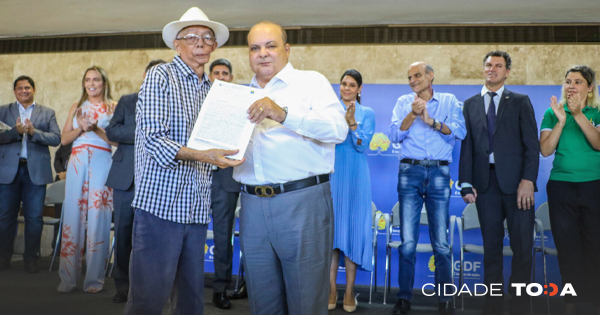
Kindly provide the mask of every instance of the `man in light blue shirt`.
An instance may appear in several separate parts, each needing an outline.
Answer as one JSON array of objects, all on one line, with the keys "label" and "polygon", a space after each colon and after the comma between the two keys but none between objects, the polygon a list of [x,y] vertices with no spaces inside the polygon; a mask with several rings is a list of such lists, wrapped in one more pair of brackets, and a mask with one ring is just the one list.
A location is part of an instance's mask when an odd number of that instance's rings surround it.
[{"label": "man in light blue shirt", "polygon": [[[434,71],[431,66],[423,62],[415,62],[408,69],[409,84],[414,93],[400,96],[393,111],[392,122],[389,132],[389,137],[392,143],[401,143],[398,190],[401,239],[403,244],[399,247],[399,286],[398,301],[393,310],[393,314],[407,314],[410,309],[414,279],[417,243],[418,239],[421,209],[425,201],[430,230],[431,241],[435,259],[435,276],[436,286],[442,286],[446,283],[452,283],[451,251],[449,246],[447,229],[449,225],[450,170],[449,165],[452,161],[452,152],[455,141],[464,139],[466,132],[461,104],[453,94],[433,92]],[[455,314],[450,296],[439,296],[439,311],[442,315]]]},{"label": "man in light blue shirt", "polygon": [[0,121],[7,125],[10,129],[0,131],[0,270],[10,268],[10,261],[13,254],[13,245],[17,227],[17,217],[22,204],[23,214],[25,221],[25,250],[23,256],[25,272],[36,273],[40,270],[37,263],[43,226],[43,219],[42,214],[46,190],[46,184],[53,182],[49,146],[57,146],[60,142],[60,130],[57,124],[54,110],[35,102],[35,83],[29,76],[20,76],[14,82],[13,87],[16,101],[6,105],[0,106]]}]

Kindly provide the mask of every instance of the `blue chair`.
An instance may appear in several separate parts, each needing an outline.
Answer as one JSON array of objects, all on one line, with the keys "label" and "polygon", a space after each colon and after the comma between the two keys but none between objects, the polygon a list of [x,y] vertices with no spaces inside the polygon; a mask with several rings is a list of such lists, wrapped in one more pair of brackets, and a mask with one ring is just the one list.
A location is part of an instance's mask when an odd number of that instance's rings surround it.
[{"label": "blue chair", "polygon": [[[545,238],[545,232],[550,231],[551,233],[551,228],[549,214],[549,210],[548,203],[546,202],[539,206],[535,214],[536,217],[535,222],[535,227],[536,231],[540,236],[540,246],[534,246],[533,257],[533,282],[535,282],[535,273],[536,257],[536,253],[542,253],[543,262],[544,284],[547,285],[548,283],[547,276],[546,259],[546,255],[557,256],[557,252],[556,248],[552,248],[546,247]],[[547,313],[550,314],[549,296],[546,294],[547,309]]]}]

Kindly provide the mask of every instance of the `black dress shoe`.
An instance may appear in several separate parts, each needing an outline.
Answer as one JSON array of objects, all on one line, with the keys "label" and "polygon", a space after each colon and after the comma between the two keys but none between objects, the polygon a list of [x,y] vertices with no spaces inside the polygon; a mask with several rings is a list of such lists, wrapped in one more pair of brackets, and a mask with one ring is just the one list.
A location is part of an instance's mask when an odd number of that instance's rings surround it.
[{"label": "black dress shoe", "polygon": [[456,313],[451,301],[446,301],[448,302],[440,303],[439,306],[439,314],[444,315],[456,315]]},{"label": "black dress shoe", "polygon": [[30,273],[38,273],[39,271],[39,267],[37,263],[37,261],[32,261],[30,262],[25,262],[24,264],[24,268],[25,272]]},{"label": "black dress shoe", "polygon": [[123,303],[127,302],[128,298],[128,291],[117,291],[113,297],[113,302],[116,303]]},{"label": "black dress shoe", "polygon": [[11,268],[11,264],[10,259],[4,259],[0,260],[0,271]]},{"label": "black dress shoe", "polygon": [[213,298],[213,303],[217,308],[224,309],[230,309],[231,307],[231,303],[228,298],[226,294],[227,293],[214,293]]},{"label": "black dress shoe", "polygon": [[393,309],[393,315],[403,315],[408,314],[411,308],[410,303],[410,301],[403,299],[399,299]]},{"label": "black dress shoe", "polygon": [[241,287],[232,294],[228,296],[229,298],[230,299],[235,300],[240,299],[244,299],[248,297],[247,288],[245,283],[241,285]]}]

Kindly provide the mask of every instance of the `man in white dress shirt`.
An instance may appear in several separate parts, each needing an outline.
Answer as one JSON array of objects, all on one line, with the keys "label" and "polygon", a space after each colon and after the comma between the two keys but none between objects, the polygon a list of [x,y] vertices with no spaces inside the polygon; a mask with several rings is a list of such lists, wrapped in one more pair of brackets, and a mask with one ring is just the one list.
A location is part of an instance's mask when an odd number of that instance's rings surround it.
[{"label": "man in white dress shirt", "polygon": [[240,223],[241,241],[252,314],[327,314],[329,270],[333,237],[333,215],[329,176],[333,171],[336,144],[345,140],[348,128],[344,118],[345,112],[330,83],[324,76],[316,72],[296,70],[288,61],[290,46],[287,42],[285,32],[282,27],[271,22],[261,22],[253,26],[248,36],[250,66],[255,74],[250,86],[264,90],[264,97],[250,106],[247,117],[257,125],[245,154],[246,162],[234,169],[234,179],[242,183]]}]

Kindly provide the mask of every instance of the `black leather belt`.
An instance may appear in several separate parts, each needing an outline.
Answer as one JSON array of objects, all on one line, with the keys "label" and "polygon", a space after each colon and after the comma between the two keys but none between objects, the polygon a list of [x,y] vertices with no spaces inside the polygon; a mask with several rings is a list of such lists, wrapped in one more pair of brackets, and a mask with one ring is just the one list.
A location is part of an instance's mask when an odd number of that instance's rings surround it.
[{"label": "black leather belt", "polygon": [[432,160],[424,159],[426,160],[408,159],[403,159],[402,158],[401,163],[405,163],[413,165],[430,166],[445,166],[449,165],[449,162],[444,160]]},{"label": "black leather belt", "polygon": [[329,181],[329,174],[323,174],[303,179],[280,184],[271,184],[252,186],[254,185],[242,185],[242,191],[254,195],[261,197],[272,197],[279,194],[293,191],[305,188],[319,184],[324,183]]},{"label": "black leather belt", "polygon": [[19,165],[27,165],[27,159],[23,158],[20,158],[19,161]]}]

